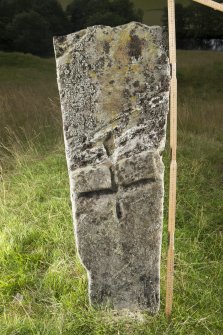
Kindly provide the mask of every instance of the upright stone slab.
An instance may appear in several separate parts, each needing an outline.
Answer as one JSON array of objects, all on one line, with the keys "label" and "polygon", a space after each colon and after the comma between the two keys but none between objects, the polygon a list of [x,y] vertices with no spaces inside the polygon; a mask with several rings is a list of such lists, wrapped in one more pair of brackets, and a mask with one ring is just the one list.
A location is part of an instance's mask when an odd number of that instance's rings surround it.
[{"label": "upright stone slab", "polygon": [[116,309],[142,310],[146,309],[154,313],[159,310],[160,280],[160,261],[163,209],[163,166],[161,155],[165,143],[167,115],[169,104],[169,65],[166,47],[166,35],[160,27],[149,27],[139,23],[133,22],[119,27],[94,26],[73,34],[54,38],[58,81],[62,110],[67,161],[70,179],[72,205],[78,252],[88,274],[90,299],[92,303],[109,305]]}]

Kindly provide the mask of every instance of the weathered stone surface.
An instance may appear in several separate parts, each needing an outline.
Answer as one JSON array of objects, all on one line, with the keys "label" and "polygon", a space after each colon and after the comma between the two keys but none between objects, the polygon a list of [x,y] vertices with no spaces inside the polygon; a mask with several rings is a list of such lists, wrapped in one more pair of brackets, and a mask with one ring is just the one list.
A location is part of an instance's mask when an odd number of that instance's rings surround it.
[{"label": "weathered stone surface", "polygon": [[62,110],[67,161],[70,179],[72,203],[78,251],[83,264],[87,270],[89,281],[89,294],[92,303],[109,304],[116,309],[142,310],[146,309],[155,313],[159,308],[160,255],[162,230],[163,200],[163,166],[161,154],[165,144],[166,121],[169,103],[169,65],[166,48],[166,35],[160,27],[151,27],[138,23],[132,23],[114,28],[101,26],[94,26],[76,33],[54,39],[58,81]]},{"label": "weathered stone surface", "polygon": [[140,154],[121,160],[117,162],[116,169],[118,184],[125,186],[130,185],[139,181],[145,182],[150,180],[154,181],[159,178],[160,172],[162,172],[162,164],[160,164],[160,168],[157,170],[159,163],[160,157],[158,153],[144,151]]},{"label": "weathered stone surface", "polygon": [[111,173],[108,167],[103,165],[100,165],[96,167],[91,167],[93,166],[77,169],[72,173],[72,177],[75,185],[74,192],[79,193],[83,193],[101,190],[111,189],[112,188],[111,177]]}]

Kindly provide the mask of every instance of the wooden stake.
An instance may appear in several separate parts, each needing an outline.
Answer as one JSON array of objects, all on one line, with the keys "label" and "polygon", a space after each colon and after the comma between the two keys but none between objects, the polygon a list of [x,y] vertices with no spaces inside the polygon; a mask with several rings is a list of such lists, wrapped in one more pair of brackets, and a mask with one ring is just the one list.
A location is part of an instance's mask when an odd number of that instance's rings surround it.
[{"label": "wooden stake", "polygon": [[[168,244],[167,267],[166,299],[166,307],[165,312],[168,317],[171,315],[173,302],[173,291],[174,269],[174,238],[175,228],[176,206],[176,193],[177,171],[176,153],[177,151],[177,88],[176,65],[176,39],[175,16],[175,0],[168,0],[168,15],[169,37],[169,53],[171,69],[171,76],[170,99],[170,138],[171,156],[170,173],[169,196],[169,205],[168,228],[168,234],[169,240]],[[194,1],[212,8],[223,12],[223,5],[211,0],[192,0]]]},{"label": "wooden stake", "polygon": [[[175,0],[168,0],[168,15],[169,37],[169,53],[171,69],[171,76],[170,99],[170,136],[171,158],[170,173],[169,196],[169,205],[168,228],[168,234],[169,240],[167,260],[167,272],[166,295],[166,316],[170,316],[172,311],[173,297],[174,264],[174,240],[175,228],[176,206],[176,193],[177,171],[176,153],[177,151],[177,88],[176,65],[176,39],[175,16]],[[216,10],[223,11],[223,5],[211,0],[192,0],[197,2],[210,7]]]},{"label": "wooden stake", "polygon": [[212,8],[216,10],[221,11],[223,12],[223,4],[221,4],[211,0],[192,0],[194,1],[204,5]]},{"label": "wooden stake", "polygon": [[168,234],[169,240],[167,260],[167,272],[166,295],[166,316],[170,316],[172,311],[173,297],[173,290],[174,268],[174,240],[175,226],[176,204],[176,192],[177,170],[176,154],[177,148],[177,88],[176,65],[176,41],[175,18],[175,0],[168,0],[168,8],[169,42],[169,53],[171,70],[170,103],[170,139],[171,157],[170,173],[169,196],[169,206],[168,229]]}]

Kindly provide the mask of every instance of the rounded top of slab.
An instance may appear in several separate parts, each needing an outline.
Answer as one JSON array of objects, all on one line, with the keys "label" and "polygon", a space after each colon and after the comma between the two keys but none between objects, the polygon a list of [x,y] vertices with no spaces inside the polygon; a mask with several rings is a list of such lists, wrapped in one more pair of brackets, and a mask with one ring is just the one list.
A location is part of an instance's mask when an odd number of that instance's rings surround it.
[{"label": "rounded top of slab", "polygon": [[150,33],[154,35],[161,35],[166,28],[159,26],[148,26],[140,22],[132,21],[132,22],[114,27],[102,25],[96,25],[88,27],[85,29],[67,35],[59,36],[54,36],[53,41],[55,52],[56,58],[61,57],[64,52],[70,47],[76,43],[83,43],[85,39],[86,41],[97,35],[97,39],[100,34],[108,35],[112,33],[116,33],[127,30],[136,35],[140,33],[140,31],[144,31]]}]

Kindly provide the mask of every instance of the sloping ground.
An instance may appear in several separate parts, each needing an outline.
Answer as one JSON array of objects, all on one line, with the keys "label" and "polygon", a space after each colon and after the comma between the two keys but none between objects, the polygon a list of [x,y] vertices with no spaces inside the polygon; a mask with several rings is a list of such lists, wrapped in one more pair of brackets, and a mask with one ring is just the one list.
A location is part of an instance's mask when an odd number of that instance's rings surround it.
[{"label": "sloping ground", "polygon": [[[164,7],[167,6],[167,0],[132,0],[133,4],[134,3],[136,8],[140,8],[143,9],[144,13],[144,17],[143,22],[148,25],[158,25],[162,24],[162,16]],[[60,0],[60,1],[64,8],[73,0]],[[176,3],[187,4],[191,1],[188,0],[177,0]]]},{"label": "sloping ground", "polygon": [[[16,74],[22,73],[19,63],[15,66],[14,55],[7,54],[9,79],[7,83],[8,102],[0,110],[1,115],[9,111],[13,113],[15,122],[9,125],[11,142],[3,137],[2,143],[10,153],[2,157],[0,193],[0,267],[1,271],[0,292],[0,313],[1,335],[49,334],[54,335],[147,335],[162,334],[185,335],[210,334],[219,335],[223,333],[221,309],[222,281],[221,255],[222,251],[222,198],[221,179],[223,155],[222,134],[222,106],[223,54],[208,52],[178,52],[179,68],[178,75],[179,83],[178,189],[174,305],[172,320],[167,322],[164,315],[166,254],[167,248],[167,212],[168,196],[166,192],[164,230],[162,257],[161,302],[161,312],[155,317],[145,316],[145,323],[115,317],[108,311],[96,311],[88,305],[86,275],[76,256],[70,207],[68,178],[60,129],[56,132],[48,132],[56,115],[59,121],[57,90],[47,91],[42,88],[55,87],[55,71],[53,62],[47,63],[48,73],[42,63],[49,61],[17,54],[23,62],[28,64],[21,81]],[[12,136],[16,128],[17,106],[14,101],[18,102],[20,116],[24,114],[29,125],[26,139]],[[42,102],[34,104],[39,116],[37,123],[33,123],[33,116],[31,106],[24,98],[23,110],[20,103],[21,95],[16,96],[18,87],[25,97],[31,90]],[[28,67],[31,74],[36,71],[42,79],[31,84]],[[168,146],[163,155],[167,166],[170,158]],[[50,114],[47,124],[44,117],[49,109],[56,114]],[[0,85],[0,94],[2,98],[5,94],[4,85]],[[168,186],[168,168],[166,168],[166,190]],[[10,91],[17,97],[11,102]],[[18,80],[15,85],[11,71]],[[37,126],[34,136],[30,130]],[[0,60],[7,55],[0,55]],[[46,136],[39,136],[42,131]],[[54,101],[54,109],[50,104]]]},{"label": "sloping ground", "polygon": [[[134,3],[136,8],[142,8],[144,12],[143,22],[148,25],[162,25],[162,20],[163,10],[167,5],[167,0],[133,0],[133,4]],[[177,0],[176,3],[180,3],[184,5],[188,4],[190,0]]]}]

